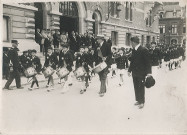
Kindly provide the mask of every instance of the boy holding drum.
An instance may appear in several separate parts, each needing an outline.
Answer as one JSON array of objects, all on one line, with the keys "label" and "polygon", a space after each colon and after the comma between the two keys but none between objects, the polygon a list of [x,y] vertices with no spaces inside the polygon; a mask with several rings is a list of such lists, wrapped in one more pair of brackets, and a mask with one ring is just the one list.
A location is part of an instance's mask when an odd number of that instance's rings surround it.
[{"label": "boy holding drum", "polygon": [[[31,51],[31,56],[30,61],[28,65],[30,66],[28,67],[33,67],[36,71],[38,74],[41,70],[41,65],[40,58],[36,56],[36,50],[34,49],[32,50]],[[38,81],[36,76],[35,74],[32,78],[33,80],[31,84],[31,87],[27,89],[32,90],[35,83],[36,83],[37,87],[35,88],[39,89],[39,86]]]},{"label": "boy holding drum", "polygon": [[80,53],[77,53],[76,56],[76,63],[75,70],[76,68],[75,72],[76,76],[81,78],[82,83],[83,81],[82,87],[80,93],[80,94],[84,94],[82,93],[86,92],[86,90],[89,85],[88,81],[89,75],[89,63],[92,63],[90,62],[89,62],[89,58],[88,54],[85,53],[85,49],[82,45],[80,48]]},{"label": "boy holding drum", "polygon": [[[71,76],[71,74],[73,63],[73,57],[71,53],[68,48],[69,48],[69,44],[65,43],[67,44],[65,44],[61,46],[62,48],[61,52],[60,50],[59,59],[58,66],[59,70],[63,68],[65,68],[70,72],[65,76],[63,77],[65,81],[63,87],[62,93],[64,93],[68,91],[69,89],[69,82],[71,78],[70,74]],[[60,79],[62,79],[61,77]]]},{"label": "boy holding drum", "polygon": [[44,66],[43,70],[44,69],[45,70],[44,73],[46,70],[50,70],[51,71],[47,73],[50,73],[45,77],[48,77],[48,82],[46,87],[48,87],[50,86],[50,82],[52,87],[50,88],[52,89],[48,88],[47,92],[48,91],[49,93],[49,91],[54,89],[54,85],[53,74],[55,69],[56,69],[58,62],[57,56],[53,53],[53,51],[52,47],[49,47],[48,50],[45,61]]}]

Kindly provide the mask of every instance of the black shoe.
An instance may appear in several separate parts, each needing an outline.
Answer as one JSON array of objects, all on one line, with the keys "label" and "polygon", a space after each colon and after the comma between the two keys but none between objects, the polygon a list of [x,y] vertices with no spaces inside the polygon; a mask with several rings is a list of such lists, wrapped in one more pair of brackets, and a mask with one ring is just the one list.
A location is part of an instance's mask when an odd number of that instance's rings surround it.
[{"label": "black shoe", "polygon": [[24,87],[19,87],[16,89],[24,89]]},{"label": "black shoe", "polygon": [[81,89],[80,94],[84,94],[82,93],[86,92],[86,89],[82,90]]},{"label": "black shoe", "polygon": [[138,101],[134,104],[135,106],[140,104]]},{"label": "black shoe", "polygon": [[72,86],[74,84],[71,83],[69,84],[68,85],[68,86]]}]

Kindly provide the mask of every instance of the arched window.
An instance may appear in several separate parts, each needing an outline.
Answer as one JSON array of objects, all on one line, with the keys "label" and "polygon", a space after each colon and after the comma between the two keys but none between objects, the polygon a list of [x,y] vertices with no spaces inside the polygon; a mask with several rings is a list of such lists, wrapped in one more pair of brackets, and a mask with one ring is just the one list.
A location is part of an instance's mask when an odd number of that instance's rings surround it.
[{"label": "arched window", "polygon": [[129,18],[129,4],[130,3],[126,2],[126,8],[125,19],[128,20]]},{"label": "arched window", "polygon": [[93,13],[92,18],[94,20],[93,25],[93,34],[98,35],[100,32],[100,27],[101,17],[100,13],[96,11],[96,12]]},{"label": "arched window", "polygon": [[132,3],[130,3],[130,21],[132,21]]},{"label": "arched window", "polygon": [[160,18],[163,18],[163,14],[164,16],[163,12],[160,12]]}]

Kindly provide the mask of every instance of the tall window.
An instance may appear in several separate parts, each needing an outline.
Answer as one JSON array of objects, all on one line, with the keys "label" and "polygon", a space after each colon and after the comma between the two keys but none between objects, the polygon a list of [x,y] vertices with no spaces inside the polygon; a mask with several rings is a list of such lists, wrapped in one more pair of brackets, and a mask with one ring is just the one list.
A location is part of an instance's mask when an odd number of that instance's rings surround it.
[{"label": "tall window", "polygon": [[176,34],[177,32],[177,24],[173,24],[171,29],[172,31],[171,30],[172,34]]},{"label": "tall window", "polygon": [[117,46],[118,42],[118,32],[112,31],[111,34],[112,45],[113,45]]},{"label": "tall window", "polygon": [[77,7],[75,2],[60,2],[59,6],[59,10],[62,14],[63,13],[64,16],[68,16],[77,17],[78,16],[78,12]]},{"label": "tall window", "polygon": [[130,3],[126,2],[126,8],[125,12],[126,10],[125,15],[125,19],[128,20],[129,18],[129,4]]},{"label": "tall window", "polygon": [[132,3],[130,3],[130,21],[132,21]]},{"label": "tall window", "polygon": [[8,17],[4,16],[3,17],[3,41],[8,41]]},{"label": "tall window", "polygon": [[146,18],[146,26],[150,25],[149,24],[149,18]]},{"label": "tall window", "polygon": [[150,9],[149,21],[149,26],[153,25],[152,24],[152,11]]},{"label": "tall window", "polygon": [[119,18],[119,14],[118,7],[119,6],[117,2],[110,2],[111,6],[110,4],[111,9],[111,13],[110,13],[112,17],[116,17]]},{"label": "tall window", "polygon": [[165,25],[160,25],[159,27],[160,31],[160,35],[161,34],[165,33]]},{"label": "tall window", "polygon": [[186,24],[183,24],[183,33],[186,33]]}]

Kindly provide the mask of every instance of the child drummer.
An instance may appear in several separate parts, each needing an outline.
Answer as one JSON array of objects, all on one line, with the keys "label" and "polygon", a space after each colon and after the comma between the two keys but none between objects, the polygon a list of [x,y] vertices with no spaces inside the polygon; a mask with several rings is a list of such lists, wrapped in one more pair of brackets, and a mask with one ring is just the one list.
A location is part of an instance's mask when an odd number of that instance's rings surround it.
[{"label": "child drummer", "polygon": [[124,54],[123,50],[120,48],[119,51],[119,56],[115,56],[117,57],[116,60],[118,72],[120,76],[120,80],[119,85],[120,86],[124,84],[124,80],[123,80],[125,72],[125,69],[129,68],[128,67],[128,62],[127,58]]},{"label": "child drummer", "polygon": [[[31,50],[31,57],[30,58],[29,67],[33,67],[36,71],[38,74],[41,70],[41,65],[40,58],[36,56],[36,50],[34,49],[35,50]],[[27,89],[32,90],[35,83],[36,83],[37,87],[35,88],[39,89],[39,86],[38,81],[36,76],[35,74],[32,78],[33,81],[32,82],[30,88]]]},{"label": "child drummer", "polygon": [[69,89],[69,84],[71,77],[72,68],[73,64],[73,58],[72,54],[69,50],[69,44],[65,44],[60,47],[62,47],[62,51],[61,49],[59,56],[58,68],[62,68],[63,67],[67,68],[67,69],[69,72],[69,74],[64,77],[64,81],[65,80],[62,92],[63,93],[67,92]]},{"label": "child drummer", "polygon": [[80,77],[82,82],[82,86],[81,89],[80,94],[84,94],[82,93],[86,92],[86,90],[89,85],[88,81],[89,75],[89,65],[90,67],[89,62],[90,64],[88,57],[85,53],[84,47],[82,46],[80,47],[80,51],[77,55],[76,53],[76,62],[75,71],[80,67],[84,67],[85,71],[86,71],[85,75],[84,75]]},{"label": "child drummer", "polygon": [[[47,67],[51,67],[54,71],[56,69],[58,62],[57,56],[53,53],[53,51],[52,47],[49,47],[47,51],[47,53],[44,65],[44,71]],[[54,85],[53,74],[51,74],[48,79],[48,83],[47,83],[46,87],[49,87],[50,86],[50,82],[52,87],[47,89],[48,93],[49,91],[54,89]]]}]

